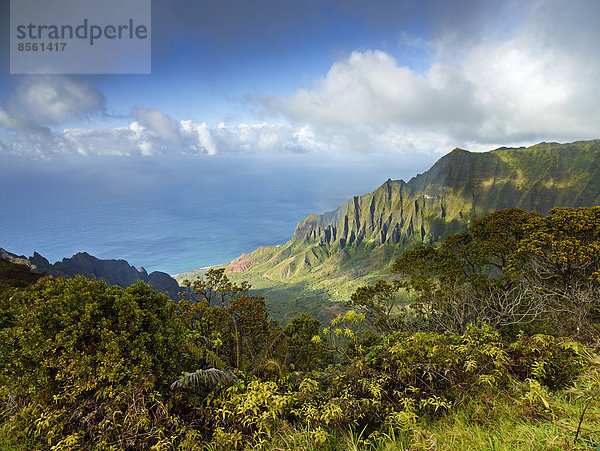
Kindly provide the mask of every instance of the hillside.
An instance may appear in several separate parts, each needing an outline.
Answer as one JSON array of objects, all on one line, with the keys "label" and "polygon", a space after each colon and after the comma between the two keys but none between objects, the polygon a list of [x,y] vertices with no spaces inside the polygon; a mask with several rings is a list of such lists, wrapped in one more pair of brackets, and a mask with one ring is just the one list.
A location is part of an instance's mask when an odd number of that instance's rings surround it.
[{"label": "hillside", "polygon": [[0,249],[0,292],[7,288],[21,288],[26,286],[39,280],[42,276],[41,274],[33,272],[29,266],[25,264],[16,263],[8,259],[5,259],[2,253],[3,249]]},{"label": "hillside", "polygon": [[32,257],[19,256],[0,248],[0,259],[19,265],[41,274],[70,278],[81,275],[91,279],[102,279],[110,285],[117,285],[125,288],[139,281],[143,281],[162,293],[167,293],[172,299],[178,299],[179,287],[176,281],[166,273],[157,271],[148,274],[143,267],[138,270],[124,260],[105,260],[99,259],[85,252],[78,253],[69,258],[64,258],[60,261],[50,264],[48,260],[35,251]]},{"label": "hillside", "polygon": [[[555,206],[590,206],[600,204],[600,139],[567,144],[543,143],[527,148],[502,148],[482,153],[456,149],[438,160],[428,171],[413,178],[409,182],[388,180],[371,193],[354,197],[334,210],[320,215],[310,214],[297,225],[294,235],[286,244],[274,247],[262,247],[227,264],[225,268],[233,280],[247,280],[266,295],[276,294],[284,305],[273,306],[284,310],[300,308],[306,299],[327,297],[333,300],[342,300],[358,286],[389,275],[388,265],[405,249],[415,245],[435,243],[452,233],[465,230],[471,220],[499,209],[514,207],[546,213]],[[194,271],[176,276],[178,280],[195,276]]]}]

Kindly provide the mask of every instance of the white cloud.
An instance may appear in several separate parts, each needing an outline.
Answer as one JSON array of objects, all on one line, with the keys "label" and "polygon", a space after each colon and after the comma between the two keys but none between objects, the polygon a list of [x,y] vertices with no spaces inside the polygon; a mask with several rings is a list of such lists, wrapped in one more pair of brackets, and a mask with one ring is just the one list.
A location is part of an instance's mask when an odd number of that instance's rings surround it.
[{"label": "white cloud", "polygon": [[600,76],[597,61],[582,62],[565,53],[557,55],[557,51],[531,45],[527,36],[520,36],[501,45],[482,45],[474,49],[465,60],[463,67],[464,74],[477,88],[477,102],[485,113],[471,137],[483,140],[520,139],[548,136],[571,138],[596,136],[600,115],[600,103],[598,97],[598,79],[592,80],[576,68],[583,67]]},{"label": "white cloud", "polygon": [[276,112],[281,113],[298,123],[307,123],[317,127],[337,127],[340,134],[344,128],[372,126],[374,134],[381,125],[397,130],[411,129],[415,134],[434,131],[457,141],[500,142],[515,142],[550,137],[565,139],[596,136],[600,115],[600,96],[590,94],[599,92],[600,81],[597,61],[589,62],[583,75],[575,69],[584,64],[565,54],[556,55],[554,50],[531,47],[525,35],[500,44],[482,44],[472,49],[459,64],[434,63],[424,75],[398,65],[391,56],[380,51],[353,52],[348,58],[335,63],[313,90],[299,90],[287,99],[271,99],[270,105]]},{"label": "white cloud", "polygon": [[468,80],[453,71],[450,67],[439,64],[433,66],[429,72],[423,75],[417,73],[406,67],[400,67],[390,55],[378,50],[370,51],[361,52],[355,51],[346,59],[336,62],[314,90],[299,90],[283,103],[287,115],[297,121],[330,125],[354,126],[360,125],[405,124],[432,124],[440,123],[451,124],[476,115],[478,109],[472,104],[473,88]]},{"label": "white cloud", "polygon": [[169,143],[177,144],[181,143],[180,125],[174,120],[164,113],[155,109],[145,109],[137,107],[133,111],[133,116],[149,131],[154,134],[155,137]]},{"label": "white cloud", "polygon": [[413,154],[444,154],[457,145],[472,150],[489,150],[493,145],[481,146],[477,142],[465,141],[459,143],[444,134],[393,125],[344,127],[315,127],[307,124],[295,126],[287,124],[240,124],[233,126],[222,124],[216,127],[209,127],[205,122],[197,123],[190,120],[183,120],[178,123],[171,140],[157,134],[137,121],[130,122],[129,126],[110,128],[72,128],[54,132],[47,129],[14,132],[4,143],[0,133],[0,156],[19,156],[43,159],[71,155],[91,156],[102,155],[135,156],[198,154],[210,155],[228,153],[260,154],[303,153],[310,154],[317,158],[326,154],[334,158],[344,158],[351,155],[372,154],[384,154],[402,156]]},{"label": "white cloud", "polygon": [[152,117],[154,122],[166,121],[170,128],[166,131],[154,123],[151,128],[136,120],[127,126],[110,128],[69,128],[59,131],[44,129],[12,132],[8,140],[3,143],[0,134],[0,155],[26,156],[36,158],[51,158],[55,156],[74,155],[90,156],[97,155],[145,156],[157,155],[237,153],[255,154],[304,153],[339,155],[372,153],[375,148],[381,153],[442,152],[449,150],[451,143],[434,134],[416,134],[409,130],[386,126],[376,127],[355,127],[342,133],[336,128],[316,128],[310,125],[295,126],[288,124],[271,124],[267,123],[249,124],[244,123],[233,126],[223,124],[213,127],[190,120],[174,121],[159,111],[153,110]]},{"label": "white cloud", "polygon": [[572,140],[598,137],[600,114],[600,31],[593,18],[600,14],[600,3],[583,0],[566,8],[563,2],[545,0],[522,6],[514,2],[507,4],[497,21],[492,15],[474,14],[472,23],[464,24],[469,33],[456,33],[458,26],[445,27],[427,44],[431,58],[425,71],[418,71],[398,63],[391,54],[376,50],[355,51],[334,63],[326,75],[309,89],[300,89],[288,97],[271,97],[256,100],[270,113],[283,116],[298,124],[311,124],[316,131],[327,130],[340,136],[355,133],[355,128],[371,127],[371,144],[376,143],[383,126],[389,134],[406,136],[405,144],[410,146],[433,133],[439,137],[430,142],[475,143],[479,146],[526,144],[541,140]]},{"label": "white cloud", "polygon": [[9,140],[3,143],[0,138],[0,154],[39,157],[49,157],[61,155],[164,155],[187,154],[248,153],[309,152],[319,150],[336,150],[336,144],[328,143],[325,137],[320,140],[308,125],[298,129],[286,124],[239,124],[231,127],[224,124],[211,128],[205,122],[198,123],[191,120],[183,120],[176,122],[158,110],[151,110],[151,114],[137,111],[136,116],[143,120],[145,124],[137,120],[132,122],[127,126],[111,128],[71,128],[53,132],[48,129],[38,131],[22,130],[13,133]]},{"label": "white cloud", "polygon": [[192,144],[192,148],[196,150],[205,150],[208,155],[213,155],[217,153],[217,148],[211,131],[206,123],[197,124],[190,120],[182,120],[180,123],[182,133],[186,136],[187,140],[197,141],[196,145]]},{"label": "white cloud", "polygon": [[104,97],[96,88],[86,83],[73,79],[60,76],[31,76],[19,79],[13,92],[4,101],[0,113],[0,124],[7,128],[14,129],[37,128],[57,124],[92,113],[96,112],[103,108]]}]

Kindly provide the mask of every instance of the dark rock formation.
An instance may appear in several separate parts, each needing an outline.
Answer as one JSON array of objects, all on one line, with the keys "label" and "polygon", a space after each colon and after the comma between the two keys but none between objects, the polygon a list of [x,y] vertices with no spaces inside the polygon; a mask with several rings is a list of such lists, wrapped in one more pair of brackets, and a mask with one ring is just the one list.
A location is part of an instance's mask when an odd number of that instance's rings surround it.
[{"label": "dark rock formation", "polygon": [[0,248],[0,258],[16,263],[27,265],[33,270],[49,275],[71,278],[78,274],[91,279],[102,279],[108,284],[126,287],[139,281],[147,283],[161,293],[165,293],[173,299],[178,299],[180,289],[176,280],[166,273],[158,271],[148,274],[143,267],[138,270],[124,260],[101,260],[85,252],[75,254],[70,258],[63,258],[62,261],[50,264],[48,260],[36,252],[29,259],[8,252]]}]

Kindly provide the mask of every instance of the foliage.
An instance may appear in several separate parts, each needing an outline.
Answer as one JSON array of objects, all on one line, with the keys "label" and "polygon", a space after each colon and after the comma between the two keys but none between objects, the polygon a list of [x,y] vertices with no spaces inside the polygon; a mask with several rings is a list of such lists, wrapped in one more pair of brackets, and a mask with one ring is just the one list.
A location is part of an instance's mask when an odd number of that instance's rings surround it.
[{"label": "foliage", "polygon": [[199,358],[201,364],[224,370],[229,367],[247,370],[256,370],[272,355],[280,330],[269,318],[263,297],[247,295],[250,285],[243,281],[240,285],[230,282],[222,269],[210,269],[203,277],[199,276],[194,282],[186,281],[185,285],[192,300],[180,301],[177,306],[178,312],[185,326],[188,350]]},{"label": "foliage", "polygon": [[538,334],[531,336],[519,334],[517,340],[510,345],[512,357],[511,372],[522,380],[535,379],[551,389],[563,388],[573,381],[574,377],[583,371],[590,360],[590,355],[584,346],[570,338],[562,337],[557,338],[553,336]]},{"label": "foliage", "polygon": [[571,209],[567,208],[554,208],[547,217],[538,217],[526,224],[524,228],[524,237],[515,253],[510,256],[510,270],[522,280],[522,284],[533,293],[535,298],[547,306],[549,319],[554,330],[561,335],[571,335],[581,340],[594,341],[599,329],[600,317],[600,310],[597,302],[600,296],[600,207]]},{"label": "foliage", "polygon": [[195,372],[185,374],[185,375],[171,384],[170,389],[194,387],[203,384],[209,385],[230,384],[237,380],[237,376],[231,372],[227,372],[214,368],[210,368],[205,370],[199,370]]},{"label": "foliage", "polygon": [[508,260],[516,250],[524,234],[524,225],[539,215],[516,209],[509,209],[496,212],[473,222],[468,233],[449,235],[437,249],[431,246],[418,247],[406,252],[394,263],[392,271],[401,275],[399,286],[416,293],[412,309],[420,320],[415,323],[416,328],[431,328],[435,330],[448,330],[459,333],[465,331],[468,325],[483,322],[501,329],[524,325],[539,319],[543,312],[542,306],[532,300],[531,293],[524,287],[520,287],[507,272]]},{"label": "foliage", "polygon": [[138,380],[147,379],[150,386],[165,384],[178,366],[181,332],[174,320],[174,310],[167,297],[158,294],[145,284],[138,283],[124,290],[100,281],[89,281],[81,276],[71,280],[46,278],[34,286],[12,296],[6,306],[10,319],[3,324],[2,340],[12,351],[3,354],[3,374],[11,373],[10,383],[12,387],[35,395],[38,400],[46,400],[60,392],[61,398],[70,399],[92,390],[96,391],[99,399],[112,396],[115,391]]},{"label": "foliage", "polygon": [[[123,289],[80,277],[70,280],[45,278],[28,287],[11,286],[0,292],[0,393],[2,404],[0,447],[35,449],[503,449],[504,441],[515,449],[575,449],[598,444],[600,411],[592,396],[600,386],[600,359],[580,339],[592,345],[597,339],[600,256],[600,209],[554,209],[548,216],[507,209],[472,222],[469,232],[449,236],[439,247],[421,246],[406,252],[394,264],[395,279],[358,289],[347,304],[351,308],[324,324],[303,313],[281,328],[269,318],[263,297],[249,295],[250,284],[232,282],[222,269],[211,270],[188,285],[188,298],[175,303],[142,283]],[[588,408],[579,437],[572,442],[583,407]],[[400,306],[404,289],[412,295],[413,304]]]},{"label": "foliage", "polygon": [[600,206],[591,208],[554,208],[547,217],[536,216],[526,223],[524,227],[524,236],[511,260],[513,270],[522,271],[524,267],[529,271],[535,271],[540,277],[548,281],[548,285],[568,286],[584,280],[592,282],[600,282]]},{"label": "foliage", "polygon": [[318,320],[313,318],[306,314],[303,314],[292,319],[284,329],[285,336],[287,345],[286,360],[291,369],[299,371],[309,371],[321,369],[332,362],[331,354],[327,352],[320,346],[313,341],[313,337],[319,334],[321,324]]},{"label": "foliage", "polygon": [[[222,396],[214,399],[213,404],[216,416],[216,424],[221,428],[225,429],[230,436],[237,437],[245,436],[254,440],[263,440],[272,436],[275,427],[284,417],[292,401],[292,396],[286,393],[282,393],[276,382],[252,380],[247,383],[241,382],[226,389]],[[234,448],[238,445],[230,439],[228,446]]]},{"label": "foliage", "polygon": [[352,295],[346,306],[352,308],[359,308],[364,311],[369,322],[379,331],[386,332],[390,332],[398,328],[397,319],[393,316],[399,304],[399,296],[398,292],[400,288],[399,281],[395,280],[391,283],[382,280],[378,280],[374,286],[359,287]]},{"label": "foliage", "polygon": [[226,275],[224,268],[211,268],[206,274],[197,276],[194,281],[184,280],[184,287],[188,289],[186,293],[196,301],[205,301],[210,305],[218,305],[222,307],[226,306],[239,294],[247,293],[250,288],[248,282],[243,282],[239,285],[230,281]]},{"label": "foliage", "polygon": [[[448,236],[439,247],[419,246],[404,252],[391,269],[400,278],[392,283],[381,281],[374,285],[359,288],[352,297],[350,303],[363,309],[380,330],[418,330],[464,332],[469,324],[488,324],[506,333],[516,334],[521,328],[531,332],[552,331],[561,335],[569,335],[581,340],[593,342],[599,330],[600,312],[596,301],[600,294],[600,207],[588,208],[556,208],[546,217],[516,209],[501,210],[473,221],[468,232]],[[412,294],[412,304],[407,308],[393,309],[393,301],[402,288]]]},{"label": "foliage", "polygon": [[9,429],[16,434],[27,434],[41,443],[57,446],[68,439],[74,443],[89,441],[93,443],[138,443],[138,434],[151,429],[157,429],[156,435],[150,434],[148,441],[158,443],[160,434],[158,430],[171,427],[159,392],[179,370],[182,334],[171,302],[141,282],[125,289],[77,277],[72,280],[45,278],[36,284],[14,295],[2,307],[5,319],[0,330],[2,349],[1,371],[2,377],[2,391],[10,421]]},{"label": "foliage", "polygon": [[323,329],[321,335],[315,335],[312,339],[313,343],[322,345],[327,351],[334,352],[342,356],[349,361],[353,361],[364,358],[364,350],[361,344],[360,336],[363,324],[365,320],[365,315],[349,309],[345,314],[339,315],[330,322],[330,326]]}]

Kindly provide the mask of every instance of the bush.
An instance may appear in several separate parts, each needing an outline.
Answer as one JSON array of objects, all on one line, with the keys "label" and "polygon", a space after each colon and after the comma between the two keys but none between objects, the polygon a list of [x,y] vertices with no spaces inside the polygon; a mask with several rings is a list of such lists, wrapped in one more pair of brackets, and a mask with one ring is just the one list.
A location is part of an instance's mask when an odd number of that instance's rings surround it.
[{"label": "bush", "polygon": [[584,369],[589,364],[591,356],[585,347],[572,339],[539,334],[532,336],[520,334],[515,342],[510,345],[511,361],[511,372],[521,380],[534,379],[542,383],[550,389],[558,389],[563,388],[572,383],[575,379]]},{"label": "bush", "polygon": [[168,417],[160,393],[180,371],[182,335],[171,301],[165,296],[158,294],[147,285],[139,283],[125,289],[108,285],[102,281],[91,281],[81,276],[70,280],[47,278],[14,295],[2,306],[3,320],[0,331],[1,360],[0,364],[2,392],[7,408],[8,422],[4,430],[35,437],[40,443],[55,445],[68,439],[79,447],[85,442],[100,443],[108,441],[140,447],[158,441],[160,434],[150,434],[140,443],[139,433],[167,425]]}]

